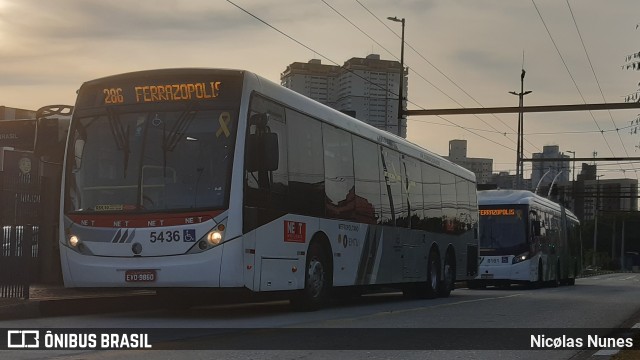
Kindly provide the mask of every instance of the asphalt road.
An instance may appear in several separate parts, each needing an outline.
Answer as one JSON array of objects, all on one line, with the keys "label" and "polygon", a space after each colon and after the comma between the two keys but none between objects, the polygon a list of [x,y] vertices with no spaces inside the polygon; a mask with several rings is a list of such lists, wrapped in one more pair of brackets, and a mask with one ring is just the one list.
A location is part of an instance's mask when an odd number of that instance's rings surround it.
[{"label": "asphalt road", "polygon": [[[456,289],[449,298],[429,300],[406,300],[399,294],[369,295],[353,301],[343,302],[316,312],[293,312],[286,302],[200,307],[177,313],[154,311],[2,321],[0,328],[109,329],[144,329],[159,334],[151,350],[108,350],[6,351],[0,356],[13,359],[188,359],[416,359],[570,359],[589,358],[594,351],[559,350],[526,350],[514,344],[526,337],[551,328],[570,336],[572,330],[589,332],[602,328],[629,327],[635,324],[640,307],[640,274],[609,274],[577,280],[577,285],[531,290],[519,287],[479,290]],[[454,350],[424,350],[433,348]]]}]

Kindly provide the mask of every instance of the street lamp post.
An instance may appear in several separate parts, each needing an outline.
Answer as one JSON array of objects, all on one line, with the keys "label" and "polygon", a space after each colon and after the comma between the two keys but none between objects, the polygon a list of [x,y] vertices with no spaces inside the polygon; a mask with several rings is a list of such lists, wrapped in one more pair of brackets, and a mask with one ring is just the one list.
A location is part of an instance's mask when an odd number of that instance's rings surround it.
[{"label": "street lamp post", "polygon": [[404,83],[403,85],[404,75],[404,48],[405,40],[404,42],[405,26],[405,18],[399,19],[396,17],[388,17],[387,19],[395,22],[399,22],[402,24],[401,43],[400,71],[399,87],[398,100],[398,128],[397,132],[398,136],[402,137],[402,130],[401,132],[402,124],[402,120],[404,112],[403,109],[403,91]]},{"label": "street lamp post", "polygon": [[508,93],[519,96],[519,107],[520,109],[518,119],[518,129],[517,150],[516,173],[516,187],[520,190],[522,186],[523,172],[523,161],[524,154],[523,147],[523,119],[524,115],[523,108],[523,102],[524,96],[532,92],[533,91],[524,91],[524,87],[523,85],[526,72],[523,68],[521,74],[521,89],[519,93],[512,91]]}]

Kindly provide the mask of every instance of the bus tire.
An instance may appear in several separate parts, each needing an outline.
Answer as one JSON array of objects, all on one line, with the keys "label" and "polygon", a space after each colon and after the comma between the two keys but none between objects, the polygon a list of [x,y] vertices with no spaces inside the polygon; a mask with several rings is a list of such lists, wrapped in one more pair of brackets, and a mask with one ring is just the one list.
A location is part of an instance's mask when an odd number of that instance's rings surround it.
[{"label": "bus tire", "polygon": [[420,288],[418,294],[420,298],[427,299],[432,299],[438,297],[438,292],[440,285],[440,260],[437,248],[432,248],[429,253],[427,265],[427,277],[426,281]]},{"label": "bus tire", "polygon": [[551,281],[551,286],[554,287],[559,287],[561,283],[561,275],[560,262],[558,261],[556,265],[555,277],[556,278]]},{"label": "bus tire", "polygon": [[577,265],[574,265],[574,273],[572,279],[571,277],[567,279],[567,283],[570,287],[571,286],[575,285],[575,282],[578,275],[578,272]]},{"label": "bus tire", "polygon": [[541,288],[543,287],[544,283],[544,275],[542,262],[540,261],[538,265],[538,277],[536,281],[530,283],[530,288],[536,289]]},{"label": "bus tire", "polygon": [[438,295],[441,297],[446,297],[450,296],[451,291],[455,289],[455,257],[452,251],[448,251],[445,260],[443,270],[443,278],[438,289]]},{"label": "bus tire", "polygon": [[305,282],[304,289],[296,292],[290,300],[295,309],[302,311],[311,311],[316,310],[325,305],[328,299],[331,288],[331,272],[329,259],[327,254],[328,252],[320,241],[313,241],[309,247],[306,260],[305,273]]}]

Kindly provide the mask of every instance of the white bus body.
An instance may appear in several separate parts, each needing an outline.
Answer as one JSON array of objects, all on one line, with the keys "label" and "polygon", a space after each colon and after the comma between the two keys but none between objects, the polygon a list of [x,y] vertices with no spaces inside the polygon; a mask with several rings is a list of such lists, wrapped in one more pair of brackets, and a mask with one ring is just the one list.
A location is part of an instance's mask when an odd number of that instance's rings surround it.
[{"label": "white bus body", "polygon": [[562,283],[573,285],[580,269],[579,254],[579,233],[577,229],[579,222],[576,216],[558,204],[529,191],[513,190],[486,190],[478,192],[480,219],[480,249],[479,274],[471,286],[479,287],[489,285],[507,286],[513,283],[540,285],[547,283],[557,286]]},{"label": "white bus body", "polygon": [[67,146],[61,203],[60,251],[65,287],[245,288],[255,292],[287,290],[309,304],[322,303],[331,287],[364,286],[393,286],[428,296],[448,295],[455,281],[471,279],[477,271],[477,209],[474,174],[403,139],[370,126],[247,71],[198,69],[172,69],[123,74],[87,82],[79,90]]}]

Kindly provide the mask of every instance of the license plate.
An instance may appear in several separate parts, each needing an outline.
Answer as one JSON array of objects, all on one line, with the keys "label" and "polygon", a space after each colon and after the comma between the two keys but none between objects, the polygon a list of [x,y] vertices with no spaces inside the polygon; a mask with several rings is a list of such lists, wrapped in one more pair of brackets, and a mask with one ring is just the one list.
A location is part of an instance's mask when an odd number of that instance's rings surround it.
[{"label": "license plate", "polygon": [[492,274],[481,274],[481,279],[493,279],[494,275]]},{"label": "license plate", "polygon": [[156,270],[127,270],[125,273],[125,282],[154,282],[156,279]]}]

